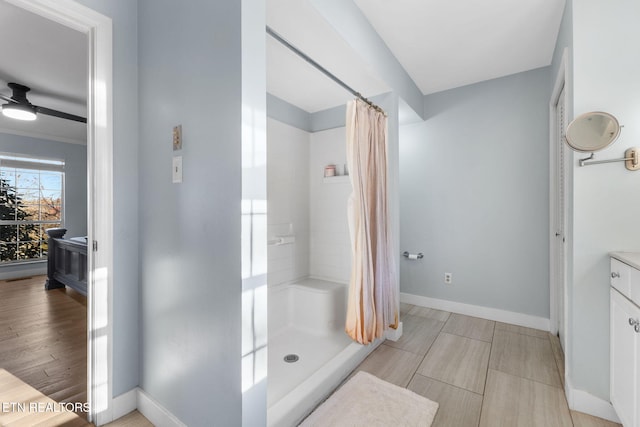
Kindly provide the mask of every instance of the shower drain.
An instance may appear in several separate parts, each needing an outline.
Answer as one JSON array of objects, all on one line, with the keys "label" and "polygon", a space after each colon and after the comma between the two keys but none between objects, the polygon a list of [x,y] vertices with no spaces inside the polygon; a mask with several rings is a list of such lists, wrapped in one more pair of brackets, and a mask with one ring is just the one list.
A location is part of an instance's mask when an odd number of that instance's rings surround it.
[{"label": "shower drain", "polygon": [[296,354],[289,354],[285,356],[284,357],[284,361],[288,363],[293,363],[298,361],[299,360],[299,356]]}]

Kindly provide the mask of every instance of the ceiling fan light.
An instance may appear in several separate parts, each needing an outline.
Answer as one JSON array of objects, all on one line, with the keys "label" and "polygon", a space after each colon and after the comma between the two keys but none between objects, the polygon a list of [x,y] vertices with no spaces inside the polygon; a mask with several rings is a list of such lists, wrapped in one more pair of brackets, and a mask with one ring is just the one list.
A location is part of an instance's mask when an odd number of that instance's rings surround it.
[{"label": "ceiling fan light", "polygon": [[3,104],[2,107],[2,112],[4,116],[15,119],[20,120],[27,121],[31,121],[36,120],[37,117],[34,108],[27,105],[17,104]]}]

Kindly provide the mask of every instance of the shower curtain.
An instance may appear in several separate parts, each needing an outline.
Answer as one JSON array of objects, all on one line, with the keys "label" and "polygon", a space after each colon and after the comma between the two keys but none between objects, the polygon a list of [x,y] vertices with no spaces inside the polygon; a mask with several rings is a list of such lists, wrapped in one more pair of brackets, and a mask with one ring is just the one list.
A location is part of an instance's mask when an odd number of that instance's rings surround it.
[{"label": "shower curtain", "polygon": [[352,263],[345,330],[350,337],[361,344],[368,344],[376,338],[383,336],[385,330],[390,327],[395,329],[398,325],[397,298],[398,285],[394,261],[387,193],[387,120],[385,114],[371,107],[361,100],[354,100],[347,105],[347,162],[353,190],[349,200],[348,211],[352,250]]}]

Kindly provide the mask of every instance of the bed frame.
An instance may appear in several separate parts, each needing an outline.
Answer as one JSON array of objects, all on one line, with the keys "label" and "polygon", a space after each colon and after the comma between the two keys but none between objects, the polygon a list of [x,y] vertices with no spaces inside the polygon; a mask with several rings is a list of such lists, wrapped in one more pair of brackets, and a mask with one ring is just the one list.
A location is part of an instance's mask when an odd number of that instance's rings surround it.
[{"label": "bed frame", "polygon": [[86,296],[87,294],[87,242],[83,243],[78,241],[65,239],[63,237],[67,230],[63,228],[53,228],[46,230],[48,241],[48,254],[47,277],[45,284],[45,290],[60,288],[68,286]]}]

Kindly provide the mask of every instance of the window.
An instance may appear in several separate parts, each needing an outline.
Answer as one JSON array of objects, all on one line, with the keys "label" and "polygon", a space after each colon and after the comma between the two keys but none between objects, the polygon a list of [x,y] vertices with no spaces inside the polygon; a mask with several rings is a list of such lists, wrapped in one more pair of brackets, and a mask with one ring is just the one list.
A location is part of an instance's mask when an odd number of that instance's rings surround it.
[{"label": "window", "polygon": [[63,226],[64,186],[64,161],[48,159],[39,159],[0,153],[0,265],[11,263],[35,261],[45,259],[47,255],[47,237],[45,230]]}]

